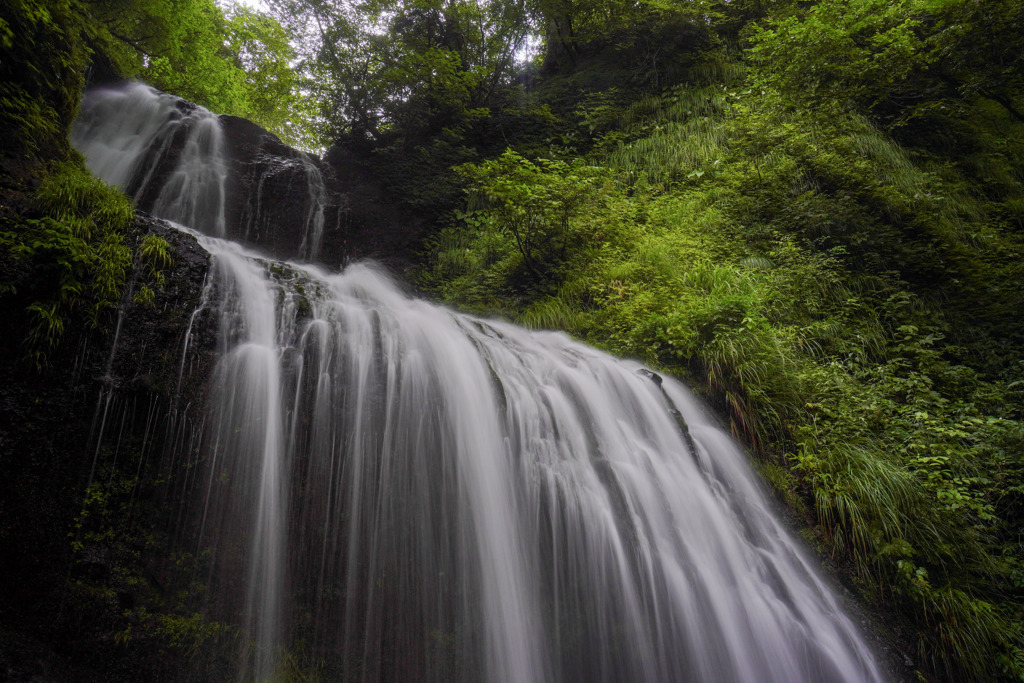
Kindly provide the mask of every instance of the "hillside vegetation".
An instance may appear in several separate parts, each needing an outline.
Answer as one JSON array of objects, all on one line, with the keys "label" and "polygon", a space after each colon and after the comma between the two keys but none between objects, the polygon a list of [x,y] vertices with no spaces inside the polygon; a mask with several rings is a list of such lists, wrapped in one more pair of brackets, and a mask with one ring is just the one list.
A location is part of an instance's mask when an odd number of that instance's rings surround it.
[{"label": "hillside vegetation", "polygon": [[948,680],[1020,680],[1024,673],[1021,626],[1024,568],[1019,532],[1024,526],[1024,354],[1024,253],[1024,123],[1020,111],[1022,2],[821,2],[731,3],[690,22],[693,39],[671,51],[639,38],[672,34],[673,10],[652,3],[636,28],[620,27],[581,46],[572,68],[549,71],[525,99],[559,120],[550,139],[518,138],[501,155],[455,167],[467,196],[431,244],[431,262],[422,269],[422,282],[450,303],[539,327],[563,329],[598,346],[686,378],[726,415],[733,432],[748,444],[765,478],[808,523],[813,545],[839,562],[864,598],[897,614],[918,644],[917,665],[923,675]]}]

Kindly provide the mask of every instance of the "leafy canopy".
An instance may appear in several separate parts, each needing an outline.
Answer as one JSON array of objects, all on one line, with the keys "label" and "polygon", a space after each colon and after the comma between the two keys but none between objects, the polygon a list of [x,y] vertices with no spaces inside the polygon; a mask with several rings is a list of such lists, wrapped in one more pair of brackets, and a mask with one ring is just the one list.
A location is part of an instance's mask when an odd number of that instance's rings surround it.
[{"label": "leafy canopy", "polygon": [[243,6],[229,5],[226,13],[212,0],[86,0],[92,23],[92,36],[107,59],[114,75],[140,78],[153,86],[205,106],[213,111],[248,118],[291,142],[300,141],[305,134],[300,118],[304,107],[297,77],[291,64],[295,57],[289,33],[271,16]]}]

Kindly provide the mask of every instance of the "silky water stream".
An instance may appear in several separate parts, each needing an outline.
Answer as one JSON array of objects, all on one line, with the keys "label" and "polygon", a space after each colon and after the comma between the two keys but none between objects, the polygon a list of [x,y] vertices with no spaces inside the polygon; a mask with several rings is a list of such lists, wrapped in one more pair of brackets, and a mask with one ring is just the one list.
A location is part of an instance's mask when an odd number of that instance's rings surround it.
[{"label": "silky water stream", "polygon": [[[139,84],[88,94],[73,138],[98,176],[137,193],[151,182],[152,168],[172,137],[185,143],[176,169],[159,189],[154,213],[189,226],[212,257],[208,302],[219,318],[219,359],[209,387],[198,534],[220,580],[219,609],[240,621],[249,643],[240,656],[240,679],[272,680],[284,653],[297,645],[335,663],[331,679],[374,681],[641,681],[862,682],[885,678],[864,640],[809,556],[782,525],[740,450],[681,384],[574,342],[563,334],[535,332],[462,314],[409,296],[383,271],[364,263],[333,273],[313,265],[276,261],[222,238],[225,164],[216,117]],[[316,254],[317,227],[302,250]]]}]

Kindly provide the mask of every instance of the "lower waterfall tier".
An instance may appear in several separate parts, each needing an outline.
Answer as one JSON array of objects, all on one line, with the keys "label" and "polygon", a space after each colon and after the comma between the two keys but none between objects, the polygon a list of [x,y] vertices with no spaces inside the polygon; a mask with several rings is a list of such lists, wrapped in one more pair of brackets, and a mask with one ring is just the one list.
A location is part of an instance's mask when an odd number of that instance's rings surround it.
[{"label": "lower waterfall tier", "polygon": [[638,681],[869,681],[883,678],[856,629],[802,550],[784,530],[735,443],[708,420],[685,386],[552,333],[538,333],[460,314],[405,295],[373,265],[354,265],[340,274],[262,259],[231,242],[200,236],[215,261],[207,295],[220,320],[220,360],[211,385],[211,410],[204,430],[206,494],[200,503],[201,545],[212,549],[218,616],[245,623],[244,676],[261,679],[274,675],[280,654],[299,642],[333,665],[341,680]]}]

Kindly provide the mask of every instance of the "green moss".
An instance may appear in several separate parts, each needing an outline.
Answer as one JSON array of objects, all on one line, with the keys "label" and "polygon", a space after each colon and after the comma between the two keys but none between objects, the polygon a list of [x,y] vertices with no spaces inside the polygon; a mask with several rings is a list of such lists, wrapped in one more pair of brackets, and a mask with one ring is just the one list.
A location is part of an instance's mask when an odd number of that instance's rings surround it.
[{"label": "green moss", "polygon": [[[76,114],[89,54],[82,37],[85,20],[77,4],[69,0],[56,0],[44,2],[37,0],[10,0],[0,10],[0,82],[0,119],[10,134],[4,136],[3,153],[17,156],[58,154],[69,149],[66,132]],[[16,39],[4,39],[5,34]]]},{"label": "green moss", "polygon": [[55,162],[46,167],[29,213],[3,219],[0,243],[14,261],[30,269],[25,280],[4,282],[4,287],[27,298],[31,321],[28,336],[30,354],[40,366],[46,364],[49,351],[57,346],[69,325],[84,324],[95,328],[107,321],[106,315],[119,301],[132,260],[132,251],[126,243],[127,230],[134,216],[131,204],[122,193],[90,175],[79,158],[73,157],[68,160]]}]

